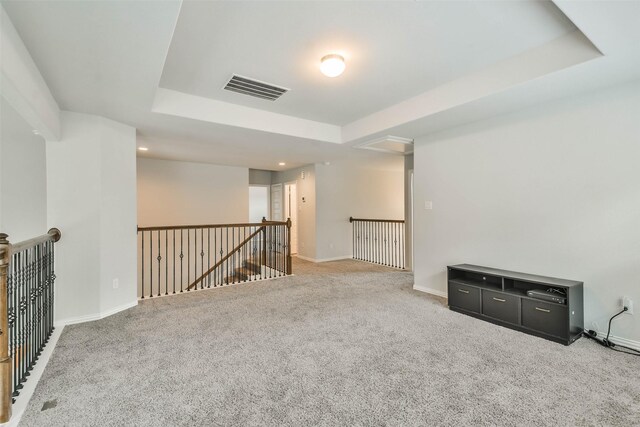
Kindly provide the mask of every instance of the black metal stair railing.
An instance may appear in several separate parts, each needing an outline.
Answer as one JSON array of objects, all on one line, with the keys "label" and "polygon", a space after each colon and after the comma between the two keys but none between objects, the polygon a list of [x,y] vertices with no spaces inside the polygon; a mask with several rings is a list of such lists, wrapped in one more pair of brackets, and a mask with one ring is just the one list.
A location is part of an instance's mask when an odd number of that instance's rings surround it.
[{"label": "black metal stair railing", "polygon": [[141,299],[175,294],[245,282],[267,279],[291,274],[290,243],[290,221],[282,222],[265,221],[261,223],[221,224],[182,226],[138,227],[138,295]]},{"label": "black metal stair railing", "polygon": [[[7,234],[0,234],[0,267],[1,279],[2,297],[0,301],[1,310],[5,311],[0,328],[2,352],[7,352],[7,358],[2,357],[3,364],[9,361],[9,366],[2,366],[1,375],[10,375],[10,382],[4,378],[0,380],[0,384],[11,384],[11,397],[17,397],[39,358],[54,329],[54,283],[56,278],[54,270],[54,245],[61,237],[60,231],[54,228],[45,235],[16,244],[9,244]],[[7,413],[2,413],[0,419],[4,419]]]},{"label": "black metal stair railing", "polygon": [[353,259],[360,260],[401,269],[405,269],[405,220],[366,219],[352,218],[349,219],[352,226],[352,237]]}]

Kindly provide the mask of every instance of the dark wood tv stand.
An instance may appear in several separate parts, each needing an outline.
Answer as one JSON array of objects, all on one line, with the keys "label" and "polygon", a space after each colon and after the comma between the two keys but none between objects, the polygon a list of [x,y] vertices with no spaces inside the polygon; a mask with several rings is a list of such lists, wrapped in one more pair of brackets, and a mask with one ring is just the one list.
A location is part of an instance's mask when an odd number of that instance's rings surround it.
[{"label": "dark wood tv stand", "polygon": [[[465,314],[500,325],[564,344],[569,345],[580,337],[583,331],[583,282],[541,276],[466,264],[448,266],[448,303],[451,310]],[[566,299],[565,304],[547,301],[527,296],[527,290],[546,290],[553,289],[556,294],[564,293]]]}]

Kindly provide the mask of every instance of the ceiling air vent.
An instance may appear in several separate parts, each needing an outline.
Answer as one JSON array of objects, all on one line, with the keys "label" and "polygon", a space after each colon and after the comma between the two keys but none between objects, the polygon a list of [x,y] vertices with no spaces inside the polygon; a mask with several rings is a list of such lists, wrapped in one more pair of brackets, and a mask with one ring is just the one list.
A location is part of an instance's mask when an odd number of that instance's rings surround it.
[{"label": "ceiling air vent", "polygon": [[289,89],[277,86],[249,78],[237,75],[233,75],[224,88],[224,89],[235,92],[273,101],[277,100],[281,96],[289,90]]}]

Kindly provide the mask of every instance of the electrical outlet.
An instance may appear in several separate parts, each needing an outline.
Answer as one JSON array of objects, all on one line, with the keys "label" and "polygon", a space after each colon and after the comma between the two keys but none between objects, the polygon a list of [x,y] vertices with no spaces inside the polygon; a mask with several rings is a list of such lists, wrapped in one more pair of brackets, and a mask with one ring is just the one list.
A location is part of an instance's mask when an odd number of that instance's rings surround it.
[{"label": "electrical outlet", "polygon": [[113,289],[118,289],[119,287],[119,279],[115,278],[117,279],[113,279]]},{"label": "electrical outlet", "polygon": [[624,313],[626,314],[633,315],[633,302],[630,297],[626,296],[625,295],[622,299],[622,303],[623,307],[627,307],[628,310]]}]

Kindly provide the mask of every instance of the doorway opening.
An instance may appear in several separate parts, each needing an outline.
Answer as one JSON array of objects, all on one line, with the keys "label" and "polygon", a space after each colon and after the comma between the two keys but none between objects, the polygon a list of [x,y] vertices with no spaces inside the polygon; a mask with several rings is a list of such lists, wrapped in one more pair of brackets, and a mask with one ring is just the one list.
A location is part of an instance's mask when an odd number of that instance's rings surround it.
[{"label": "doorway opening", "polygon": [[298,213],[297,194],[297,186],[295,182],[285,183],[284,190],[284,207],[285,217],[290,218],[292,223],[291,226],[291,254],[297,254],[297,250],[298,244],[297,239],[298,231],[297,223],[298,225],[297,217]]},{"label": "doorway opening", "polygon": [[249,186],[249,223],[257,223],[262,221],[262,218],[270,218],[270,213],[269,186]]}]

